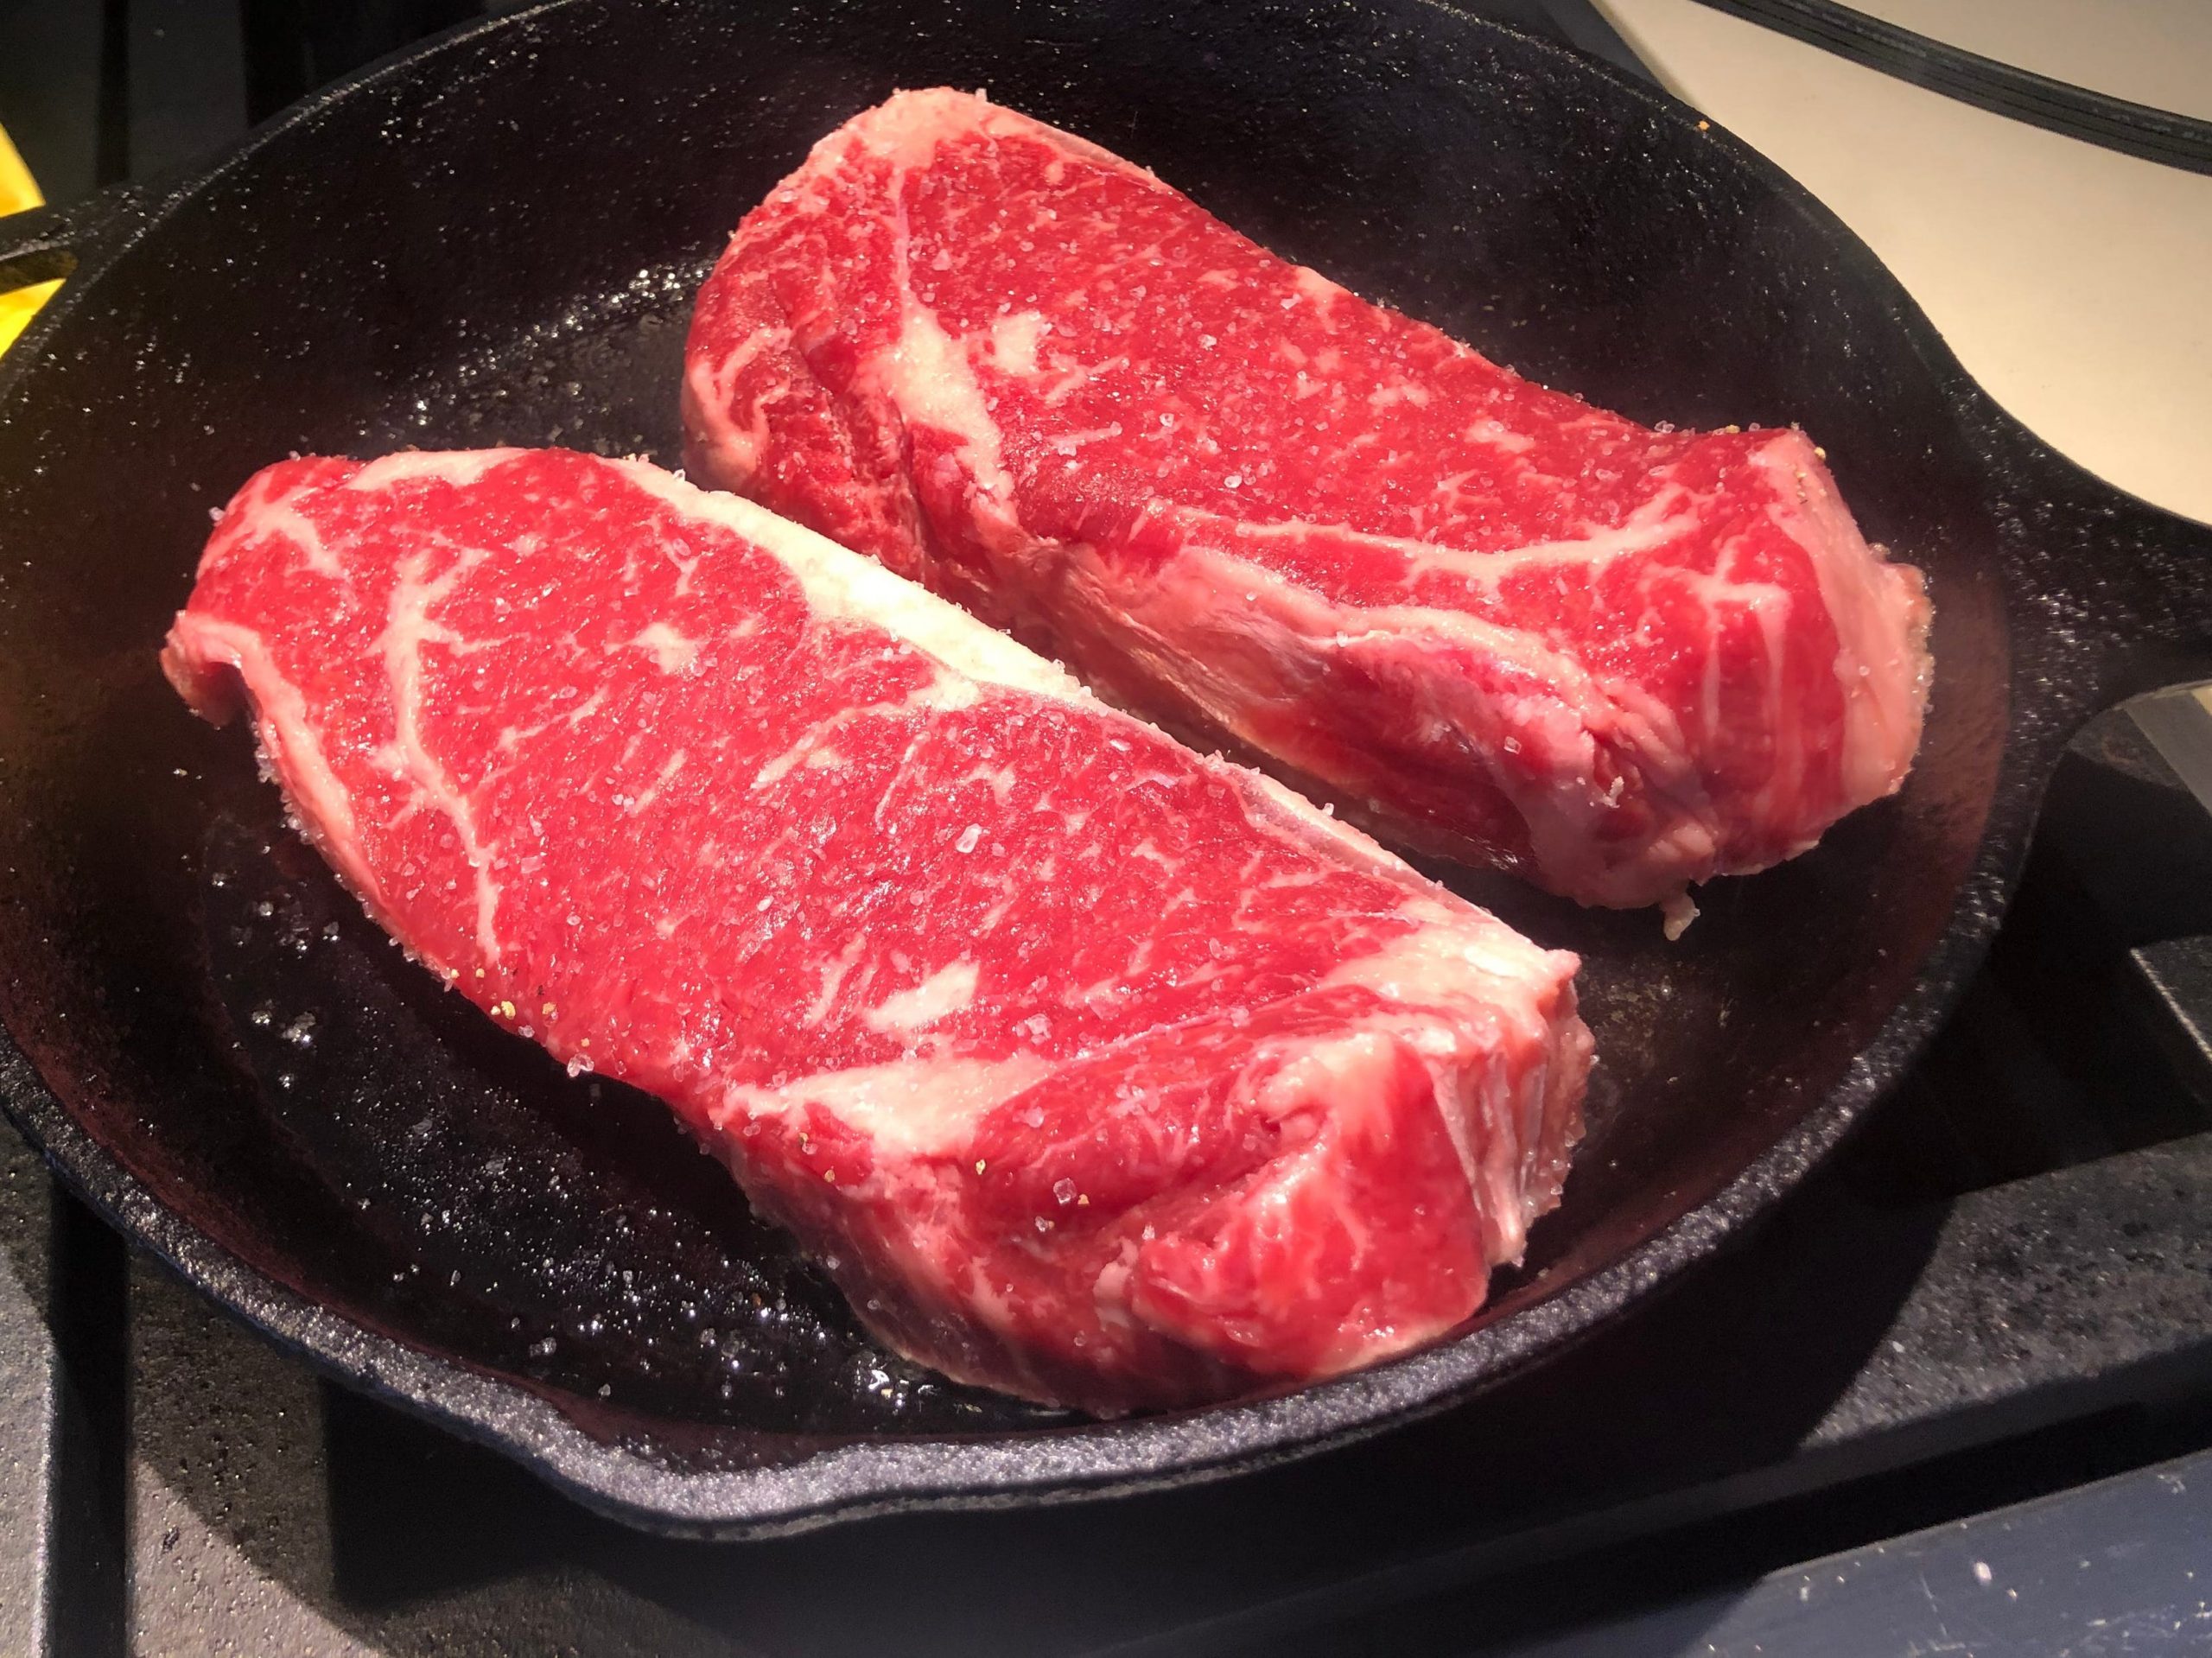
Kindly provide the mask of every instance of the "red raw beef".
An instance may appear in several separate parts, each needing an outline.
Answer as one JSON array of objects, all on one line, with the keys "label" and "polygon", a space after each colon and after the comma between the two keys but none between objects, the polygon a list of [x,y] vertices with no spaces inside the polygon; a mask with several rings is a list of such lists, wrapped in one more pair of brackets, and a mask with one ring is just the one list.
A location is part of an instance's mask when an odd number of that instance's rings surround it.
[{"label": "red raw beef", "polygon": [[1478,1306],[1491,1264],[1518,1257],[1527,1224],[1557,1201],[1591,1054],[1566,954],[1544,951],[1255,773],[1198,756],[1093,699],[1057,669],[884,569],[731,495],[705,493],[643,463],[512,450],[282,463],[252,479],[222,516],[164,658],[172,682],[201,714],[224,719],[243,693],[300,824],[378,919],[434,974],[555,1056],[655,1092],[826,1265],[882,1340],[961,1379],[1103,1412],[1199,1401],[1360,1365],[1448,1331]]},{"label": "red raw beef", "polygon": [[688,349],[684,409],[691,470],[878,558],[1066,662],[1107,696],[1209,742],[1228,739],[1408,844],[1510,868],[1586,903],[1687,910],[1686,883],[1761,868],[1807,849],[1837,817],[1897,788],[1917,746],[1929,671],[1921,577],[1867,547],[1810,442],[1798,431],[1656,432],[1526,382],[1449,338],[1267,252],[1129,162],[976,97],[938,91],[899,94],[831,134],[742,224],[699,298]]}]

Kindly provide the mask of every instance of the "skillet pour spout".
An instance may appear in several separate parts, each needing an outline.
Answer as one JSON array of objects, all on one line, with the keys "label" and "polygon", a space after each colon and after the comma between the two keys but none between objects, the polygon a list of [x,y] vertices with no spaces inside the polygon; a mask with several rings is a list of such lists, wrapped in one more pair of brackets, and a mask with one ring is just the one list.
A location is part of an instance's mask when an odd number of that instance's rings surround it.
[{"label": "skillet pour spout", "polygon": [[[0,1099],[73,1188],[219,1305],[334,1376],[502,1450],[583,1501],[634,1523],[685,1534],[753,1535],[897,1509],[1053,1501],[1217,1477],[1317,1451],[1465,1401],[1626,1309],[1747,1228],[1839,1140],[1942,1020],[1996,927],[2059,747],[2095,707],[2212,664],[2212,533],[2122,498],[2050,454],[1989,403],[1887,272],[1835,219],[1759,157],[1668,98],[1569,52],[1424,0],[1069,8],[1052,0],[664,1],[566,0],[468,26],[296,105],[195,178],[8,225],[0,272],[70,276],[0,368]],[[551,443],[679,463],[676,394],[691,294],[736,220],[827,131],[899,86],[968,86],[1147,164],[1242,231],[1550,384],[1651,422],[1802,424],[1821,441],[1865,530],[1928,573],[1937,673],[1920,762],[1898,795],[1844,822],[1805,858],[1700,893],[1706,914],[1677,946],[1643,916],[1587,912],[1481,875],[1451,879],[1542,943],[1577,950],[1603,1065],[1567,1198],[1470,1327],[1400,1361],[1300,1392],[1176,1415],[1091,1423],[944,1383],[874,1347],[828,1284],[647,1102],[562,1072],[433,987],[380,938],[291,834],[240,736],[200,727],[162,682],[156,657],[217,504],[281,455]]]}]

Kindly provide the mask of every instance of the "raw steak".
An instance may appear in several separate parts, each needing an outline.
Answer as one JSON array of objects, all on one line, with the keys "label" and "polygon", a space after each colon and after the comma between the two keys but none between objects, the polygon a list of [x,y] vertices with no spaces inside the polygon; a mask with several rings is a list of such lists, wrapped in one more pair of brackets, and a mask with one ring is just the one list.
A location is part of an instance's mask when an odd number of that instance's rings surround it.
[{"label": "raw steak", "polygon": [[555,1056],[658,1093],[829,1268],[882,1340],[959,1378],[1103,1412],[1201,1400],[1361,1364],[1450,1330],[1481,1302],[1490,1265],[1518,1256],[1526,1225],[1557,1200],[1591,1053],[1566,954],[1545,952],[1255,773],[1198,756],[1090,697],[1057,669],[883,569],[732,496],[707,494],[645,464],[515,450],[286,462],[252,479],[220,519],[164,661],[192,706],[220,720],[243,691],[300,823],[378,919],[433,973]]},{"label": "raw steak", "polygon": [[1807,849],[1837,817],[1897,788],[1917,746],[1928,673],[1922,581],[1862,540],[1817,450],[1796,430],[1658,433],[1526,382],[1448,338],[1266,252],[1135,166],[979,98],[943,91],[900,94],[834,132],[743,223],[697,301],[683,398],[690,467],[923,581],[1071,665],[1107,695],[1205,741],[1230,739],[1408,844],[1510,868],[1586,903],[1686,906],[1685,883],[1760,868]]}]

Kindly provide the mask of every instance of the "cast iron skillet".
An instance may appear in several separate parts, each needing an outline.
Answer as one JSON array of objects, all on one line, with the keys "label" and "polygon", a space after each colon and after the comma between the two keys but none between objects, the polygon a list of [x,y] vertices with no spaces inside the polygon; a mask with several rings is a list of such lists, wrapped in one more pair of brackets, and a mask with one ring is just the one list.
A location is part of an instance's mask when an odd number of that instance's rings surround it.
[{"label": "cast iron skillet", "polygon": [[[1670,100],[1571,54],[1421,0],[1309,4],[790,0],[753,6],[573,0],[461,32],[298,107],[193,181],[38,220],[0,258],[15,276],[75,276],[0,372],[0,1006],[7,1109],[94,1204],[216,1300],[331,1373],[511,1452],[594,1506],[668,1531],[741,1534],[900,1507],[1027,1501],[1195,1480],[1314,1450],[1460,1399],[1615,1314],[1744,1226],[1837,1140],[1939,1021],[1993,930],[2062,742],[2090,711],[2212,656],[2212,533],[2123,498],[2052,455],[1988,403],[1868,251],[1770,167]],[[199,726],[160,680],[154,655],[215,506],[253,469],[283,453],[548,441],[677,460],[676,374],[690,292],[733,223],[824,130],[897,86],[972,86],[1144,162],[1264,243],[1461,334],[1533,376],[1651,421],[1802,422],[1824,444],[1866,530],[1929,572],[1940,677],[1920,762],[1901,797],[1847,821],[1810,857],[1704,893],[1705,918],[1671,948],[1649,915],[1588,914],[1484,878],[1453,878],[1546,942],[1578,948],[1605,1064],[1568,1197],[1474,1326],[1427,1351],[1327,1386],[1179,1416],[1098,1425],[950,1386],[885,1356],[652,1101],[564,1075],[408,967],[284,828],[240,734]]]}]

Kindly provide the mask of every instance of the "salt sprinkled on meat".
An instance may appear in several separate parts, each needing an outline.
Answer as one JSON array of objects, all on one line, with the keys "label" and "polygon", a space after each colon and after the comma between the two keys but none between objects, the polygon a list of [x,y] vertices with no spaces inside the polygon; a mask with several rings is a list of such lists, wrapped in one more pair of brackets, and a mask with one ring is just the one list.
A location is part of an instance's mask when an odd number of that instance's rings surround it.
[{"label": "salt sprinkled on meat", "polygon": [[1140,168],[1006,109],[945,90],[900,93],[824,137],[788,182],[745,219],[700,295],[687,348],[683,412],[693,475],[751,495],[1058,654],[1114,701],[1266,757],[1285,778],[1358,804],[1364,821],[1410,846],[1509,868],[1585,902],[1633,906],[1679,899],[1691,882],[1761,868],[1805,851],[1836,818],[1896,789],[1914,758],[1929,678],[1919,575],[1868,547],[1810,441],[1796,429],[1645,428],[1529,383],[1449,338],[1260,249]]},{"label": "salt sprinkled on meat", "polygon": [[[595,1070],[658,1095],[833,1274],[877,1337],[957,1377],[1105,1412],[1190,1402],[1365,1364],[1459,1325],[1560,1189],[1590,1055],[1566,955],[1543,950],[1252,773],[1198,756],[1086,695],[1041,659],[874,564],[733,497],[706,494],[649,467],[546,450],[287,462],[249,481],[213,535],[163,660],[173,683],[211,718],[250,706],[265,755],[308,835],[377,918],[432,975],[579,1075]],[[699,645],[686,661],[633,644],[650,627]],[[832,746],[836,766],[780,763]]]}]

